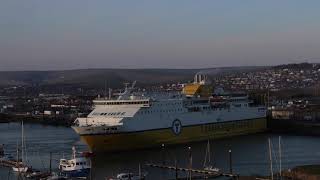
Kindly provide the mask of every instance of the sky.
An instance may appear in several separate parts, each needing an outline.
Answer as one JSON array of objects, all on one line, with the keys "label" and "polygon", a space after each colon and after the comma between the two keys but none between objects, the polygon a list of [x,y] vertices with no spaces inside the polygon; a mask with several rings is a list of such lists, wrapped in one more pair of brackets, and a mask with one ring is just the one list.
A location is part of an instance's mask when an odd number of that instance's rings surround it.
[{"label": "sky", "polygon": [[0,71],[29,70],[48,70],[100,68],[201,68],[231,66],[248,66],[271,65],[288,63],[311,62],[320,63],[320,0],[314,0],[266,0],[156,0],[48,0],[0,0]]}]

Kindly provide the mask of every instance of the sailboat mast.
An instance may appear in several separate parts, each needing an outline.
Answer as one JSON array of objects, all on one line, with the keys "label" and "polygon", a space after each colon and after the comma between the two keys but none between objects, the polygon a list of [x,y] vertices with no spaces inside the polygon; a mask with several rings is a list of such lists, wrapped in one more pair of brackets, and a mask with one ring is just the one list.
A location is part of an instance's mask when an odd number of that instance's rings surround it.
[{"label": "sailboat mast", "polygon": [[24,161],[24,128],[23,119],[21,125],[22,129],[21,127],[22,130],[21,131],[21,158],[23,163]]},{"label": "sailboat mast", "polygon": [[211,161],[211,156],[210,153],[211,155],[210,148],[210,140],[208,140],[208,162],[210,165]]},{"label": "sailboat mast", "polygon": [[207,163],[210,164],[210,149],[209,145],[210,147],[209,141],[208,139],[207,144],[207,145],[206,149],[204,162],[203,167],[205,168],[207,165]]},{"label": "sailboat mast", "polygon": [[271,180],[273,180],[273,169],[272,156],[271,141],[269,137],[268,141],[269,147],[269,154],[270,168]]},{"label": "sailboat mast", "polygon": [[281,141],[281,136],[279,136],[279,170],[280,180],[281,178],[282,164],[282,156]]},{"label": "sailboat mast", "polygon": [[17,148],[16,153],[17,157],[16,157],[17,159],[16,162],[18,166],[19,160],[19,149],[18,140],[17,142]]}]

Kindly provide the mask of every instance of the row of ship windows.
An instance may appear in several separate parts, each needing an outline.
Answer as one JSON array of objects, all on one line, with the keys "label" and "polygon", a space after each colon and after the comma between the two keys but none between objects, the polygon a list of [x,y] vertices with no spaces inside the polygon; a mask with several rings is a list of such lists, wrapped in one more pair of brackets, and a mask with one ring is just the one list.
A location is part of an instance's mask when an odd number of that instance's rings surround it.
[{"label": "row of ship windows", "polygon": [[[231,107],[229,106],[206,106],[202,107],[194,107],[189,109],[196,109],[201,110],[199,109],[207,110],[211,110],[209,109],[215,110],[228,109]],[[232,106],[236,107],[240,107],[243,105],[241,104],[235,104]],[[243,104],[244,108],[245,107],[249,106],[247,104]]]},{"label": "row of ship windows", "polygon": [[232,99],[231,102],[246,102],[248,100],[244,99]]},{"label": "row of ship windows", "polygon": [[[233,104],[234,107],[241,107],[243,105],[241,104]],[[247,104],[243,104],[244,107],[247,107],[249,105]]]},{"label": "row of ship windows", "polygon": [[[121,115],[121,116],[125,115],[126,112],[113,112],[111,113],[100,113],[100,114],[101,116],[106,115],[110,116],[113,115]],[[95,113],[92,115],[98,115],[99,113]]]},{"label": "row of ship windows", "polygon": [[134,102],[135,101],[131,102],[97,102],[94,104],[103,105],[116,105],[131,104],[148,104],[148,101],[140,101]]},{"label": "row of ship windows", "polygon": [[86,165],[86,162],[82,162],[78,163],[77,161],[76,165]]},{"label": "row of ship windows", "polygon": [[140,114],[148,114],[155,113],[157,113],[155,112],[160,113],[158,112],[163,113],[178,112],[180,112],[184,110],[182,109],[174,109],[170,110],[155,110],[151,111],[153,110],[149,111],[141,111],[137,113]]},{"label": "row of ship windows", "polygon": [[[164,113],[176,112],[180,112],[184,110],[182,109],[174,109],[172,110],[162,110],[146,111],[141,111],[137,113],[140,114],[149,114],[157,112]],[[203,107],[201,108],[204,110],[214,109],[218,109],[220,110],[221,108]],[[241,104],[236,104],[238,105],[233,105],[236,107],[241,107]],[[247,106],[247,104],[244,104],[244,106]],[[198,106],[199,110],[200,110],[200,109]]]},{"label": "row of ship windows", "polygon": [[182,105],[182,102],[176,102],[174,103],[168,103],[164,104],[160,103],[159,104],[155,104],[153,105],[162,106],[175,105]]},{"label": "row of ship windows", "polygon": [[114,131],[118,130],[118,128],[116,127],[112,127],[110,128],[104,128],[105,131],[111,131],[109,130]]},{"label": "row of ship windows", "polygon": [[222,124],[210,124],[201,126],[201,131],[203,132],[214,131],[224,129],[228,130],[238,128],[250,128],[254,127],[255,123],[251,121],[244,121],[242,122],[233,122]]},{"label": "row of ship windows", "polygon": [[[119,129],[116,127],[107,127],[102,129],[105,131],[116,131]],[[93,129],[92,128],[88,128],[88,129],[85,130],[87,131],[92,131]],[[103,127],[107,125],[103,124],[101,126]],[[91,122],[94,123],[94,121]]]},{"label": "row of ship windows", "polygon": [[[156,112],[163,112],[161,113],[166,112],[166,113],[175,112],[180,112],[183,110],[181,109],[175,109],[171,110],[162,110],[146,111],[141,111],[137,113],[140,114],[150,114]],[[110,116],[119,115],[117,116],[121,115],[121,116],[125,115],[126,112],[113,112],[111,113],[100,113],[101,116],[107,115]],[[210,107],[202,107],[203,110],[209,109],[213,109]],[[241,104],[236,104],[233,106],[237,107],[241,107]],[[94,113],[94,115],[98,115],[98,113]],[[244,104],[244,106],[247,106],[247,104]],[[216,108],[219,109],[221,108]],[[200,111],[200,108],[199,109]]]}]

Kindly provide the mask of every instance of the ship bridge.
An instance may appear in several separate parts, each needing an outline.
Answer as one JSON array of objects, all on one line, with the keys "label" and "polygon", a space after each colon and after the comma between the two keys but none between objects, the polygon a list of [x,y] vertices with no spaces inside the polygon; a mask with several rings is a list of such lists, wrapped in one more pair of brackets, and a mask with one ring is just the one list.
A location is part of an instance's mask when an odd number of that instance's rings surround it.
[{"label": "ship bridge", "polygon": [[100,105],[96,106],[92,112],[85,118],[79,118],[74,122],[79,126],[85,126],[92,125],[96,126],[103,125],[113,126],[118,125],[122,125],[122,120],[125,118],[130,118],[134,116],[141,108],[147,106],[147,102],[141,101],[142,102],[136,101],[130,102],[130,105],[127,105],[128,102],[123,101],[119,102],[121,100],[117,100],[113,102],[109,101],[110,105]]}]

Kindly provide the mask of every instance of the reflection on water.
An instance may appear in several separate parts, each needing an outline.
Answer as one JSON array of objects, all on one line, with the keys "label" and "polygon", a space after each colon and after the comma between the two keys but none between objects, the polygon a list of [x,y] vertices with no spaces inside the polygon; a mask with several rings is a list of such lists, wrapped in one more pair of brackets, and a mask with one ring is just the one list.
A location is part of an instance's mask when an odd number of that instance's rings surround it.
[{"label": "reflection on water", "polygon": [[[94,157],[93,162],[94,169],[93,174],[96,179],[102,179],[105,177],[114,176],[121,172],[138,172],[138,168],[139,164],[152,163],[174,165],[175,159],[180,167],[188,167],[188,147],[191,146],[193,166],[195,168],[201,168],[203,165],[207,142],[196,143],[180,145],[162,148],[128,152],[98,154]],[[211,159],[214,165],[227,172],[229,170],[228,159],[228,150],[232,148],[233,166],[234,172],[244,175],[257,174],[267,174],[269,170],[268,162],[268,153],[267,138],[272,137],[272,147],[274,159],[274,167],[276,171],[279,167],[278,164],[279,160],[278,155],[278,134],[269,134],[265,133],[252,135],[242,136],[226,139],[211,141]],[[59,158],[65,156],[70,156],[72,146],[76,145],[78,150],[82,151],[87,149],[85,145],[80,141],[78,135],[70,128],[26,124],[25,127],[25,132],[27,140],[28,159],[30,164],[34,167],[40,169],[47,169],[49,166],[49,153],[53,151],[53,167],[57,168]],[[282,168],[290,168],[299,165],[320,163],[320,137],[282,135]],[[15,154],[16,144],[20,141],[21,131],[19,124],[0,124],[0,143],[5,144],[8,153]],[[142,169],[148,172],[148,179],[165,179],[169,177],[174,178],[174,172],[163,170],[144,167]],[[0,168],[0,177],[6,177],[1,179],[6,179],[11,169],[4,168]]]}]

